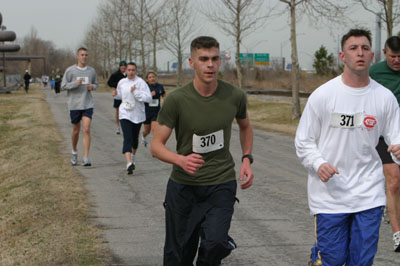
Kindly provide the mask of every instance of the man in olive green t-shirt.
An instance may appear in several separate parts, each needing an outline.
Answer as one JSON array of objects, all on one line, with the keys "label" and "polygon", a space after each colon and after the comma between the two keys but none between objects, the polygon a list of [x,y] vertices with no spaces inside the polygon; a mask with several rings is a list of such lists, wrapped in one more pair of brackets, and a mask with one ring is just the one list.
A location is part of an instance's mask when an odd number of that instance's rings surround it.
[{"label": "man in olive green t-shirt", "polygon": [[[377,148],[377,150],[381,158],[383,165],[384,174],[386,178],[387,200],[387,208],[393,232],[394,251],[400,252],[400,172],[399,167],[392,159],[390,153],[387,152],[388,147],[381,136]],[[375,64],[370,67],[370,74],[371,78],[392,91],[400,104],[400,37],[396,36],[389,37],[385,43],[385,47],[383,50],[386,60]]]},{"label": "man in olive green t-shirt", "polygon": [[[214,38],[202,36],[193,40],[191,44],[191,57],[188,62],[194,70],[194,81],[174,91],[167,96],[158,116],[158,124],[154,132],[151,147],[151,151],[153,155],[163,161],[174,165],[168,183],[164,205],[166,212],[166,236],[164,250],[164,266],[178,266],[193,265],[193,261],[198,251],[196,265],[220,265],[222,259],[229,255],[236,245],[232,238],[228,234],[233,213],[233,206],[236,200],[236,182],[233,159],[229,150],[232,123],[235,118],[239,127],[241,145],[243,154],[240,174],[241,188],[245,189],[251,186],[254,176],[250,166],[253,160],[252,154],[253,134],[247,113],[247,102],[245,93],[240,89],[217,79],[218,71],[221,64],[221,59],[219,55],[219,44]],[[174,128],[177,142],[176,152],[170,150],[165,146]],[[200,238],[200,248],[197,247]]]}]

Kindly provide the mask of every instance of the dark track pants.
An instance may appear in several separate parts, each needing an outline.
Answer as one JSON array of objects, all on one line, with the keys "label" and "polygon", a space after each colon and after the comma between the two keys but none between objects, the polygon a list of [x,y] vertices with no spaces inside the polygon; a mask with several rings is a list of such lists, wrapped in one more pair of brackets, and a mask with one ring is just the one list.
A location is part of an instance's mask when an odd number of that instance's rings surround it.
[{"label": "dark track pants", "polygon": [[26,82],[25,83],[25,87],[24,88],[26,93],[28,93],[30,83],[28,82],[30,81]]},{"label": "dark track pants", "polygon": [[141,125],[143,123],[136,124],[126,119],[121,119],[120,122],[123,134],[123,145],[122,152],[123,154],[127,152],[132,152],[132,148],[136,150],[138,148],[138,144]]},{"label": "dark track pants", "polygon": [[60,93],[61,81],[57,82],[55,82],[55,93]]},{"label": "dark track pants", "polygon": [[[170,179],[168,182],[166,196],[164,204],[166,212],[166,236],[164,250],[164,266],[191,266],[198,250],[197,266],[209,266],[220,265],[222,259],[229,255],[236,246],[232,238],[228,236],[231,221],[234,209],[236,190],[237,185],[236,180],[222,184],[209,186],[192,186],[179,184]],[[200,237],[201,239],[199,250],[198,245]]]}]

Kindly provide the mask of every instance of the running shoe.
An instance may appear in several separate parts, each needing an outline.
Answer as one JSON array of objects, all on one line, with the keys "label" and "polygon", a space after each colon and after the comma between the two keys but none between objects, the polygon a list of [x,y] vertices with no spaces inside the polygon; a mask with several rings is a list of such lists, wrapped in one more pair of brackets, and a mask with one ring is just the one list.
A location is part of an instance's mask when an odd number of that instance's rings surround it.
[{"label": "running shoe", "polygon": [[119,135],[120,133],[120,127],[118,126],[116,130],[116,134]]},{"label": "running shoe", "polygon": [[397,232],[393,234],[394,247],[394,251],[396,252],[400,252],[400,231]]},{"label": "running shoe", "polygon": [[71,156],[71,164],[72,166],[76,166],[78,163],[78,154],[76,153],[72,153]]},{"label": "running shoe", "polygon": [[389,216],[387,209],[387,207],[385,207],[383,216],[382,217],[382,222],[385,223],[389,224],[390,223]]},{"label": "running shoe", "polygon": [[91,166],[91,162],[90,162],[89,158],[85,157],[83,159],[82,166]]},{"label": "running shoe", "polygon": [[132,162],[128,164],[127,167],[127,171],[128,175],[129,175],[133,174],[133,170],[135,170],[135,166],[134,162]]},{"label": "running shoe", "polygon": [[145,146],[143,147],[147,147],[148,146],[148,142],[146,138],[145,136],[144,138],[143,134],[141,138],[142,140],[142,144]]}]

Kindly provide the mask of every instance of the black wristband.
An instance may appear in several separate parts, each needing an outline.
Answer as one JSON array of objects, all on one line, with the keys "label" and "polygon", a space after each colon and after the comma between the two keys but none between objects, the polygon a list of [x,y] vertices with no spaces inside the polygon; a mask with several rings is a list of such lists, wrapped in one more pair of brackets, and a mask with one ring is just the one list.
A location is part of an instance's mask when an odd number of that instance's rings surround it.
[{"label": "black wristband", "polygon": [[250,164],[252,164],[254,160],[253,156],[250,154],[245,154],[244,156],[243,154],[241,161],[242,161],[242,163],[244,158],[248,158],[250,162]]}]

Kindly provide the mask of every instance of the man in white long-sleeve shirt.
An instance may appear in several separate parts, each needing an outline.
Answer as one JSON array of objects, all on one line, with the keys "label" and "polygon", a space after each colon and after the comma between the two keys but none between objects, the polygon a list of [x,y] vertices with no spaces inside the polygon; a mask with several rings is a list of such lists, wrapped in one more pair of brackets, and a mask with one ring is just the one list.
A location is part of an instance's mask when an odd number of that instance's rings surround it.
[{"label": "man in white long-sleeve shirt", "polygon": [[390,144],[388,150],[397,164],[400,157],[400,138],[399,107],[393,93],[376,82],[369,78],[369,67],[374,55],[371,49],[371,33],[363,29],[352,29],[342,37],[340,58],[344,65],[343,74],[327,82],[312,93],[300,121],[295,140],[297,155],[308,171],[308,197],[311,213],[315,216],[316,240],[311,255],[312,265],[372,265],[377,249],[380,223],[386,201],[384,186],[385,182],[380,158],[375,148],[381,135]]}]

